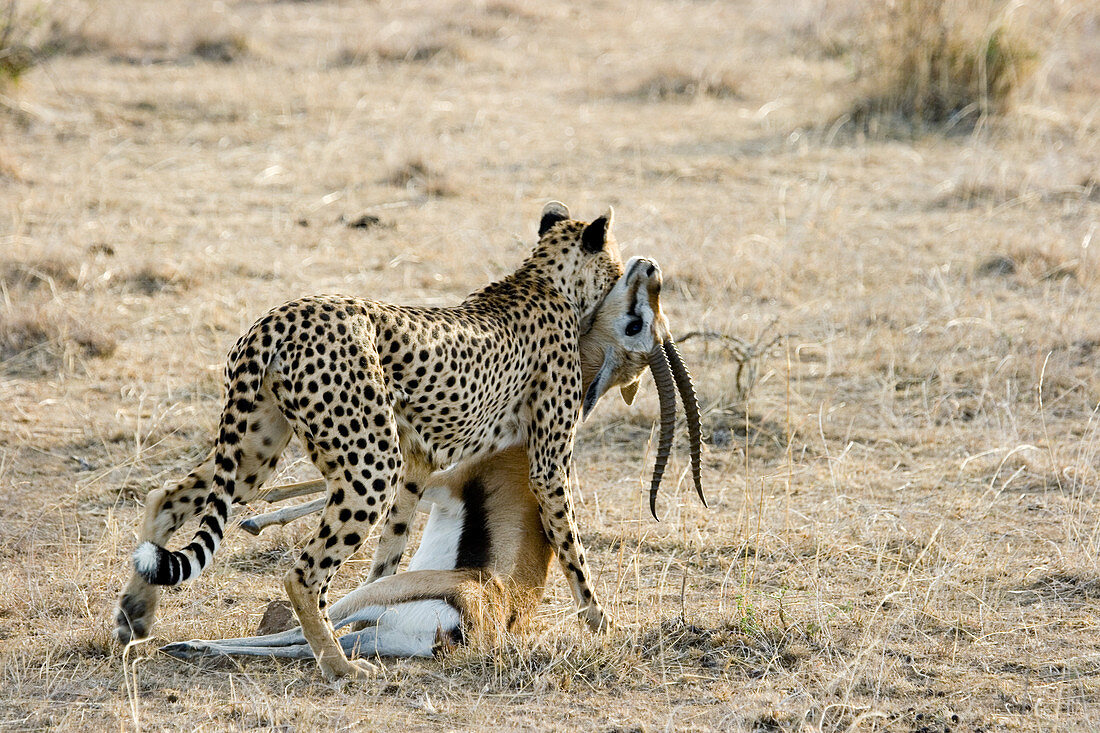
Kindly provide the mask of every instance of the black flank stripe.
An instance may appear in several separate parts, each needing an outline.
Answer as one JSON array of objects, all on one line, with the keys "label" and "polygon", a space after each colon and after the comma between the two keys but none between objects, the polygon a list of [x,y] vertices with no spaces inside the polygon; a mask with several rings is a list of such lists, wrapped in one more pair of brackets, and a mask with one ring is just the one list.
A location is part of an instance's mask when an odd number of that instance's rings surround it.
[{"label": "black flank stripe", "polygon": [[486,520],[485,505],[485,489],[479,478],[474,477],[464,487],[465,516],[462,533],[459,542],[456,561],[456,569],[473,568],[482,568],[488,565],[491,536]]}]

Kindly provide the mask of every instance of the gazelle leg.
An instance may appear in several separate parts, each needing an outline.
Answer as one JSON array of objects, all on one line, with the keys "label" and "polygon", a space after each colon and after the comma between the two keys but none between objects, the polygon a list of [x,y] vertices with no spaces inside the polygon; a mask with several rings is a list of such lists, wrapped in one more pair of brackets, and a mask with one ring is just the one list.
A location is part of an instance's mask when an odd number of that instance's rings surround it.
[{"label": "gazelle leg", "polygon": [[274,525],[281,526],[300,518],[320,511],[324,508],[326,501],[325,497],[305,504],[283,508],[251,517],[240,522],[240,527],[251,534],[258,535],[264,528]]}]

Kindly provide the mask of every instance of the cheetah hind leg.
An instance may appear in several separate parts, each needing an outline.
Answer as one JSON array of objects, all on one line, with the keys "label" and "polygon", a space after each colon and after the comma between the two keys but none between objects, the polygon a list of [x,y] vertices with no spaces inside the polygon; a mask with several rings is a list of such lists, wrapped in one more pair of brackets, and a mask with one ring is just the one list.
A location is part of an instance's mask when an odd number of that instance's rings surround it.
[{"label": "cheetah hind leg", "polygon": [[[270,392],[264,390],[258,396],[245,434],[241,443],[241,460],[234,502],[250,502],[273,470],[292,433],[289,424],[275,405]],[[209,495],[214,473],[214,454],[213,450],[185,479],[172,489],[156,489],[148,493],[139,541],[165,546],[184,523],[201,512]],[[147,637],[153,625],[161,587],[147,583],[138,573],[133,573],[121,595],[114,614],[114,636],[122,645]]]},{"label": "cheetah hind leg", "polygon": [[[385,416],[380,426],[365,434],[374,461],[349,461],[345,451],[326,447],[332,445],[331,435],[323,434],[313,436],[296,426],[318,468],[323,474],[329,487],[326,505],[317,531],[307,544],[297,562],[284,578],[284,585],[292,607],[324,677],[330,680],[342,677],[362,678],[374,675],[375,666],[364,660],[349,661],[338,642],[326,609],[329,582],[341,564],[357,550],[373,526],[388,512],[404,474],[403,457],[398,443],[396,421],[391,410],[380,401],[370,407]],[[360,423],[367,425],[376,422],[364,415]]]},{"label": "cheetah hind leg", "polygon": [[411,528],[425,488],[435,483],[432,469],[424,458],[415,451],[410,450],[403,445],[404,468],[405,472],[403,485],[391,504],[378,540],[372,566],[367,582],[371,582],[394,574],[406,549]]},{"label": "cheetah hind leg", "polygon": [[[172,490],[161,488],[150,491],[146,498],[144,519],[140,534],[140,541],[167,542],[177,529],[198,512],[205,502],[214,471],[214,457],[212,453]],[[153,624],[160,595],[160,587],[147,583],[136,571],[131,576],[119,599],[114,615],[114,636],[122,645],[147,637]]]}]

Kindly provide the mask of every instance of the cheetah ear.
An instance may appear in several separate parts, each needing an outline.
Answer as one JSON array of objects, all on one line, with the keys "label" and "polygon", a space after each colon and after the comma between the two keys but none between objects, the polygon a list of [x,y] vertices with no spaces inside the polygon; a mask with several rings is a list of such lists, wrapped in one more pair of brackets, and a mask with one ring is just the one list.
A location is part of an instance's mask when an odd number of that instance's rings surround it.
[{"label": "cheetah ear", "polygon": [[569,212],[566,206],[562,203],[558,201],[551,201],[545,205],[543,210],[538,233],[541,238],[553,225],[561,221],[569,219]]},{"label": "cheetah ear", "polygon": [[587,225],[582,234],[582,247],[586,253],[594,254],[602,251],[608,242],[613,216],[613,209],[609,206],[606,212],[601,216]]}]

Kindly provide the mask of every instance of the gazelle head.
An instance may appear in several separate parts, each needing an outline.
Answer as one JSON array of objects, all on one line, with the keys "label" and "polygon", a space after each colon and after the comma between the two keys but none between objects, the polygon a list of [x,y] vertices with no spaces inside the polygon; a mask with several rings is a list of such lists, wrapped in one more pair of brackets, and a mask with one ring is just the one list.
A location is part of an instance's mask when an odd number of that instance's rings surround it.
[{"label": "gazelle head", "polygon": [[618,386],[625,403],[632,403],[642,374],[648,365],[653,374],[660,402],[661,424],[658,448],[650,490],[650,510],[656,519],[656,497],[671,449],[676,417],[675,391],[679,392],[687,418],[693,479],[696,490],[705,507],[706,503],[701,486],[700,468],[701,438],[699,409],[691,377],[671,337],[667,320],[660,308],[661,270],[655,261],[635,256],[627,264],[624,271],[588,324],[582,324],[580,355],[585,392],[582,418],[587,417],[598,400],[612,387]]}]

